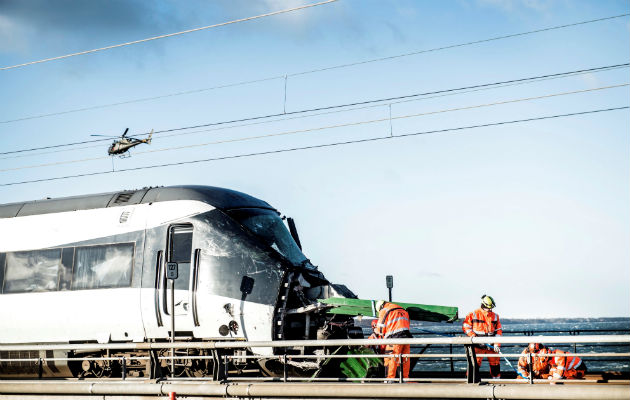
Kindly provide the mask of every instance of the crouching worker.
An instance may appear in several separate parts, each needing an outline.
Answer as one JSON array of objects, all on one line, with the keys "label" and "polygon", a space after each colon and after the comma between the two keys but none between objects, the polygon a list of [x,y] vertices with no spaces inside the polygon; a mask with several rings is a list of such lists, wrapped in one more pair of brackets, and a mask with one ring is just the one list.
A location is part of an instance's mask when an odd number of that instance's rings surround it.
[{"label": "crouching worker", "polygon": [[[532,366],[531,367],[533,379],[546,379],[549,375],[549,363],[547,357],[537,356],[539,354],[546,354],[548,350],[545,346],[539,343],[530,343],[528,347],[522,351],[522,354],[518,362],[518,378],[529,378],[529,359],[531,359]],[[531,353],[531,357],[527,357],[530,355]]]},{"label": "crouching worker", "polygon": [[567,356],[568,353],[561,350],[551,350],[550,353],[554,356],[549,358],[549,371],[550,375],[548,379],[558,380],[561,379],[583,379],[587,370],[586,366],[578,356]]},{"label": "crouching worker", "polygon": [[[376,309],[378,312],[378,321],[374,331],[376,335],[380,335],[383,339],[406,338],[412,338],[410,331],[410,324],[409,315],[405,309],[396,304],[379,300],[376,304]],[[392,355],[397,357],[389,357],[384,359],[386,378],[396,378],[398,368],[401,367],[403,378],[408,378],[410,369],[410,360],[407,356],[402,358],[402,366],[400,366],[400,354],[410,354],[410,344],[405,345],[386,345],[383,354]]]}]

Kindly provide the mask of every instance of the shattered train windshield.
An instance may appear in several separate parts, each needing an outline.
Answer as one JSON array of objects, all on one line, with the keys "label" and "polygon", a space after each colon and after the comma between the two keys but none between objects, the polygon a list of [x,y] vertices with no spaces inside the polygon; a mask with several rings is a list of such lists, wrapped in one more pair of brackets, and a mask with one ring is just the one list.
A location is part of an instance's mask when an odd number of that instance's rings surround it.
[{"label": "shattered train windshield", "polygon": [[227,211],[229,215],[243,225],[262,241],[266,245],[272,248],[290,261],[296,265],[303,265],[308,268],[314,268],[303,254],[286,227],[283,221],[274,210],[263,209],[239,209]]}]

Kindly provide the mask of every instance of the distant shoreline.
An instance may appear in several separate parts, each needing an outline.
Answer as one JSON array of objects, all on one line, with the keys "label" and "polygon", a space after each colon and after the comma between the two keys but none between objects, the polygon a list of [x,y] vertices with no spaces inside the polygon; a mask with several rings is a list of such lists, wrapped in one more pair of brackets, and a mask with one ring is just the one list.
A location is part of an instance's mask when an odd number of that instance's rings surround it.
[{"label": "distant shoreline", "polygon": [[[581,324],[604,323],[615,323],[625,325],[620,329],[630,329],[630,317],[600,317],[558,318],[505,318],[501,317],[501,322],[503,326],[504,330],[511,325],[526,325],[549,324],[553,325],[560,324]],[[430,325],[451,326],[460,325],[463,320],[463,316],[460,315],[460,318],[452,323],[442,322],[413,321],[412,326],[418,324],[426,326]]]},{"label": "distant shoreline", "polygon": [[508,318],[510,317],[503,318],[502,316],[501,321],[507,321],[514,322],[521,321],[531,323],[532,321],[551,322],[566,321],[587,322],[622,321],[626,321],[630,322],[630,317],[561,317],[563,318],[557,317],[533,318]]}]

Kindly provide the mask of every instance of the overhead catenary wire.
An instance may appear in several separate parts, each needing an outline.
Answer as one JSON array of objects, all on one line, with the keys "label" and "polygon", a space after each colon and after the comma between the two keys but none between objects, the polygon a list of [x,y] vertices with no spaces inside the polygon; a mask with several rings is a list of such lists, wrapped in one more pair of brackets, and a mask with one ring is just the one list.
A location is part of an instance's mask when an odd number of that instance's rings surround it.
[{"label": "overhead catenary wire", "polygon": [[161,35],[133,41],[103,47],[74,53],[24,63],[10,66],[0,67],[0,71],[18,68],[57,60],[99,52],[103,51],[152,41],[186,34],[208,29],[220,27],[237,23],[244,22],[267,17],[295,11],[327,4],[338,1],[336,0],[326,0],[324,1],[272,12],[215,24],[168,34]]},{"label": "overhead catenary wire", "polygon": [[[528,101],[538,100],[562,96],[577,94],[630,86],[630,82],[622,84],[588,89],[550,94],[532,97],[506,100],[495,102],[462,107],[452,108],[398,116],[352,122],[305,129],[272,133],[241,138],[226,139],[217,141],[180,146],[171,147],[135,152],[136,155],[195,148],[221,144],[231,143],[262,139],[296,134],[313,132],[331,129],[377,123],[395,120],[411,118],[457,111],[469,110]],[[100,160],[109,158],[112,156],[103,156],[73,160],[68,160],[42,164],[1,169],[0,172],[4,172],[46,167]],[[394,135],[390,130],[390,136]]]},{"label": "overhead catenary wire", "polygon": [[[236,123],[262,120],[271,118],[282,117],[286,118],[297,115],[337,109],[368,105],[378,103],[397,103],[411,100],[415,98],[477,90],[487,88],[504,86],[512,84],[522,83],[587,73],[600,72],[620,68],[627,68],[630,63],[620,63],[601,67],[597,67],[544,75],[481,84],[419,93],[386,98],[375,99],[357,102],[292,111],[287,113],[276,113],[251,117],[229,120],[161,130],[155,130],[153,134],[158,135],[164,133],[201,128],[206,127],[228,125]],[[112,139],[96,139],[84,141],[31,148],[1,152],[0,155],[6,155],[40,150],[57,148],[99,142],[109,141]]]},{"label": "overhead catenary wire", "polygon": [[384,61],[426,53],[461,47],[489,42],[539,33],[555,30],[598,22],[630,16],[630,13],[618,15],[590,20],[573,23],[545,28],[529,31],[499,36],[467,42],[411,52],[397,55],[378,58],[352,63],[310,70],[299,73],[289,74],[289,76],[294,76],[308,74],[336,69],[349,67],[376,62]]},{"label": "overhead catenary wire", "polygon": [[0,184],[0,187],[12,186],[33,183],[37,183],[75,178],[94,176],[143,170],[194,164],[232,159],[284,153],[298,151],[356,144],[413,137],[422,135],[440,133],[452,132],[489,127],[528,122],[584,115],[630,109],[630,105],[610,108],[584,111],[523,119],[497,122],[466,126],[425,131],[402,134],[392,136],[388,135],[384,136],[330,143],[257,152],[217,157],[204,159],[192,160],[152,165],[122,169],[102,171],[48,178],[37,179]]},{"label": "overhead catenary wire", "polygon": [[[608,71],[620,68],[627,68],[627,65],[613,67],[609,69],[601,69],[596,71],[580,72],[573,74],[558,76],[553,76],[530,81],[518,82],[493,86],[440,94],[413,99],[408,99],[381,104],[361,106],[336,110],[325,111],[317,113],[310,113],[306,115],[296,115],[260,121],[250,122],[235,125],[221,126],[211,129],[207,129],[161,135],[159,139],[202,133],[212,132],[250,126],[293,120],[353,111],[386,106],[390,107],[397,104],[408,103],[449,96],[496,89],[539,82],[575,76],[584,74]],[[0,156],[0,160],[4,159],[30,157],[54,153],[74,151],[92,148],[101,147],[99,143],[98,145],[75,147],[68,149],[58,149],[53,151],[14,155],[15,156]],[[106,139],[97,139],[98,143]],[[34,148],[32,151],[39,150]]]},{"label": "overhead catenary wire", "polygon": [[62,111],[36,115],[0,121],[0,124],[7,124],[11,123],[61,115],[99,109],[148,101],[156,100],[185,95],[198,93],[206,91],[222,89],[250,84],[259,83],[278,79],[284,77],[277,76],[273,77],[270,77],[220,85],[208,88],[197,89],[155,96],[112,103],[85,107]]},{"label": "overhead catenary wire", "polygon": [[620,18],[630,15],[630,14],[622,14],[613,16],[550,27],[529,31],[499,36],[467,42],[416,51],[344,64],[292,73],[281,74],[274,76],[219,85],[210,87],[177,92],[155,96],[134,99],[111,103],[79,108],[56,112],[23,117],[0,121],[0,124],[4,124],[73,113],[117,106],[150,101],[172,97],[186,95],[244,85],[259,83],[272,80],[283,79],[285,83],[285,104],[286,102],[286,80],[291,77],[350,67],[360,65],[379,62],[433,52],[479,44],[500,40],[512,38],[588,24]]},{"label": "overhead catenary wire", "polygon": [[[495,102],[455,108],[444,109],[419,113],[408,114],[399,116],[391,116],[391,108],[388,117],[347,123],[338,124],[306,129],[289,131],[248,137],[244,138],[227,139],[213,142],[191,145],[167,148],[156,150],[149,150],[137,153],[135,154],[140,154],[181,149],[226,143],[280,136],[298,133],[304,133],[322,130],[353,126],[403,119],[450,112],[475,109],[520,102],[537,100],[561,96],[591,92],[610,89],[630,86],[630,83],[623,83],[623,84],[573,91],[557,93],[539,96],[507,100]],[[191,132],[198,133],[206,131],[205,130]]]},{"label": "overhead catenary wire", "polygon": [[325,106],[290,112],[272,114],[265,116],[254,117],[215,123],[209,123],[157,131],[154,133],[160,133],[177,131],[232,123],[256,120],[259,119],[313,112],[349,107],[359,106],[377,103],[388,103],[394,101],[414,98],[423,96],[453,92],[464,90],[487,87],[532,80],[555,76],[571,74],[578,72],[592,72],[599,69],[617,67],[628,67],[630,63],[625,63],[604,67],[593,68],[562,73],[542,75],[534,77],[522,78],[504,81],[474,85],[459,88],[431,91],[391,97],[368,100],[336,105]]}]

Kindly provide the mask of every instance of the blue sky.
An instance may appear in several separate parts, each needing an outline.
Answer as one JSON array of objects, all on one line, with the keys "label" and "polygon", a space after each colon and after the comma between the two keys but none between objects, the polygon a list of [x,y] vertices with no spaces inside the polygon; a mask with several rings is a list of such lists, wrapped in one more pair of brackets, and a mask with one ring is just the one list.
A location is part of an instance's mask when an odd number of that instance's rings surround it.
[{"label": "blue sky", "polygon": [[[463,314],[478,305],[481,294],[492,294],[503,317],[597,317],[630,315],[629,110],[396,138],[405,134],[617,107],[629,106],[628,86],[600,89],[629,83],[628,67],[549,80],[405,102],[393,102],[377,103],[372,107],[319,115],[299,114],[249,126],[228,125],[155,134],[153,144],[136,147],[128,159],[108,158],[106,142],[0,156],[0,195],[4,203],[163,185],[194,184],[228,187],[262,198],[296,220],[306,255],[333,281],[347,284],[362,298],[385,297],[385,274],[395,275],[394,300],[458,306]],[[128,126],[133,135],[232,120],[449,89],[626,63],[629,58],[630,16],[505,39],[311,73],[304,72],[628,13],[628,1],[391,1],[341,0],[330,4],[295,12],[68,59],[0,71],[0,151],[5,152],[95,139],[90,134],[120,135]],[[0,3],[0,67],[146,38],[307,4],[303,1],[82,1],[6,0]],[[392,133],[392,139],[282,153],[115,173],[107,171],[383,137]],[[412,117],[406,116],[590,89],[596,91]],[[12,185],[6,184],[102,171],[95,176]],[[172,94],[256,80],[264,81],[176,96]],[[17,121],[12,120],[59,113],[63,114]],[[284,133],[262,139],[246,138]],[[157,100],[135,101],[165,95]]]}]

